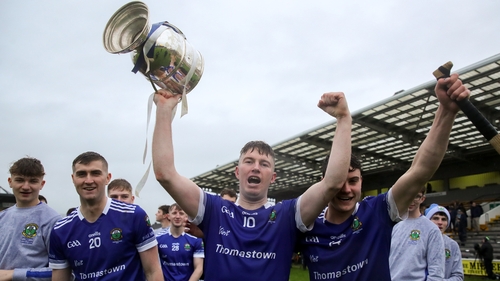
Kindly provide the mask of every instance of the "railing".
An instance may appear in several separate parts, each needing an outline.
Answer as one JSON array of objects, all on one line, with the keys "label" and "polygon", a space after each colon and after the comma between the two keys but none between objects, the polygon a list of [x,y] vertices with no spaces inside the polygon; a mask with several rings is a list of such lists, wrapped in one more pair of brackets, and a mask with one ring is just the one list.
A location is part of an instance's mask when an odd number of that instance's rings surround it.
[{"label": "railing", "polygon": [[[497,217],[495,216],[500,216],[500,202],[487,202],[482,204],[483,208],[484,209],[488,209],[485,213],[482,214],[479,220],[479,224],[485,224],[490,221],[490,219]],[[493,204],[496,205],[493,209],[489,209],[490,206],[489,204]],[[484,204],[485,205],[489,205],[485,208]]]}]

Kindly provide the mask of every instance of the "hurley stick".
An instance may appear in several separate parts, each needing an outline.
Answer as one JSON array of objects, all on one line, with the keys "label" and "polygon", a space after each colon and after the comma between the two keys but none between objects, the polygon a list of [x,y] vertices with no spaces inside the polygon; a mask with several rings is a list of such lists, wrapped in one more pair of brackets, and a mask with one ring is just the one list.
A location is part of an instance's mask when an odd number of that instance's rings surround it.
[{"label": "hurley stick", "polygon": [[[470,101],[468,98],[464,100],[456,101],[456,102],[460,108],[468,118],[475,126],[478,130],[489,142],[500,155],[500,136],[494,127],[479,111]],[[450,61],[439,67],[436,71],[432,72],[438,81],[441,78],[446,78],[450,76],[451,68],[453,67],[453,63]]]}]

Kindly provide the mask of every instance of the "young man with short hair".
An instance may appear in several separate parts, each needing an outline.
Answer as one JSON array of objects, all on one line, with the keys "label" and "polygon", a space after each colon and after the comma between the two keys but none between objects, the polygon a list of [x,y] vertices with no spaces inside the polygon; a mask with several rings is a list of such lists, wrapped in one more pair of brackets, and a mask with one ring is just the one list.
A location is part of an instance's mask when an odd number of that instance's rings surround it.
[{"label": "young man with short hair", "polygon": [[451,218],[449,211],[444,207],[436,204],[432,204],[425,212],[425,216],[438,227],[441,232],[444,243],[445,253],[445,260],[444,279],[442,280],[449,281],[463,281],[464,277],[462,261],[462,256],[460,248],[457,242],[450,238],[445,232],[449,225]]},{"label": "young man with short hair", "polygon": [[72,270],[76,280],[94,281],[99,280],[142,280],[155,281],[164,280],[158,258],[157,242],[146,213],[140,206],[123,203],[106,197],[106,186],[112,177],[108,170],[108,164],[104,157],[94,152],[85,152],[76,157],[72,165],[72,179],[80,199],[80,206],[72,213],[55,224],[50,240],[50,249],[49,264],[53,271],[53,281],[70,281]]},{"label": "young man with short hair", "polygon": [[156,221],[160,223],[161,227],[157,229],[154,230],[155,234],[157,235],[163,232],[168,230],[171,224],[171,222],[169,218],[169,211],[171,206],[167,205],[160,205],[155,216]]},{"label": "young man with short hair", "polygon": [[203,272],[204,249],[203,244],[201,239],[184,232],[184,223],[187,218],[186,214],[178,204],[174,203],[169,210],[169,218],[171,222],[170,228],[157,236],[160,260],[165,280],[188,281],[195,281],[199,280]]},{"label": "young man with short hair", "polygon": [[[422,197],[414,198],[422,187],[425,191],[425,186],[439,166],[446,152],[449,137],[455,117],[459,109],[454,100],[468,98],[470,92],[464,87],[456,74],[447,79],[440,79],[435,88],[436,95],[439,101],[439,105],[435,113],[435,119],[427,136],[420,146],[409,168],[392,186],[388,192],[373,196],[366,197],[361,201],[363,180],[360,160],[354,155],[351,156],[350,165],[342,187],[338,193],[326,204],[327,206],[315,221],[313,229],[305,234],[300,240],[303,255],[308,266],[311,280],[330,280],[334,281],[345,280],[375,280],[390,281],[392,273],[389,267],[389,257],[391,250],[391,238],[394,225],[399,221],[407,217],[408,208],[411,204],[418,215],[420,210],[411,202],[415,200],[423,201]],[[330,159],[322,167],[329,166],[333,157],[338,157],[339,150],[333,150]],[[406,263],[398,258],[393,263],[405,267]],[[434,226],[437,236],[441,236],[438,229]],[[406,239],[410,237],[410,232],[404,234]],[[391,280],[407,280],[404,278],[394,278]],[[444,267],[444,249],[440,252],[443,256]]]},{"label": "young man with short hair", "polygon": [[445,262],[445,249],[442,234],[435,224],[420,213],[420,206],[425,199],[425,193],[426,189],[425,185],[415,197],[408,209],[408,218],[396,224],[393,229],[392,233],[389,263],[392,280],[403,280],[407,281],[418,280],[426,280],[431,281],[443,280],[444,276]]},{"label": "young man with short hair", "polygon": [[10,175],[8,182],[16,199],[15,205],[0,212],[0,280],[51,280],[52,270],[48,267],[49,241],[53,225],[61,216],[46,204],[40,202],[39,193],[44,186],[44,167],[38,159],[27,157],[15,161],[9,169]]},{"label": "young man with short hair", "polygon": [[119,201],[131,204],[134,204],[135,197],[132,193],[132,187],[130,183],[126,180],[124,179],[115,179],[110,182],[107,187],[108,197]]},{"label": "young man with short hair", "polygon": [[[236,205],[216,195],[212,195],[205,192],[191,180],[180,175],[175,168],[171,120],[173,110],[180,98],[165,90],[158,90],[154,96],[154,100],[157,106],[156,115],[156,122],[153,139],[153,166],[157,180],[164,188],[202,230],[205,236],[205,252],[206,262],[205,281],[222,280],[252,281],[257,280],[289,281],[291,259],[298,231],[308,231],[323,208],[342,186],[346,179],[351,151],[351,126],[352,120],[344,94],[339,92],[323,94],[317,106],[338,120],[331,150],[337,155],[330,162],[324,179],[308,188],[299,198],[282,201],[275,205],[269,204],[267,197],[269,188],[276,178],[274,153],[271,146],[261,141],[250,141],[241,149],[238,162],[234,172],[239,182],[239,197]],[[294,99],[302,97],[289,95]],[[223,265],[223,270],[215,270]],[[250,121],[252,116],[247,116]]]}]

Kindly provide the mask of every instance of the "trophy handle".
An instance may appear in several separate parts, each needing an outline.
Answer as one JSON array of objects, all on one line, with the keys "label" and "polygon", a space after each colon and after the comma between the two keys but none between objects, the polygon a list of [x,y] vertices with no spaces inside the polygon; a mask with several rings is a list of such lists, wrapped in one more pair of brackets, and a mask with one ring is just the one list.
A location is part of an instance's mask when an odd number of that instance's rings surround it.
[{"label": "trophy handle", "polygon": [[105,49],[110,53],[117,54],[131,52],[143,44],[147,38],[149,31],[150,31],[148,19],[149,14],[147,6],[143,2],[137,1],[133,1],[123,6],[115,12],[106,25],[103,35],[103,41]]}]

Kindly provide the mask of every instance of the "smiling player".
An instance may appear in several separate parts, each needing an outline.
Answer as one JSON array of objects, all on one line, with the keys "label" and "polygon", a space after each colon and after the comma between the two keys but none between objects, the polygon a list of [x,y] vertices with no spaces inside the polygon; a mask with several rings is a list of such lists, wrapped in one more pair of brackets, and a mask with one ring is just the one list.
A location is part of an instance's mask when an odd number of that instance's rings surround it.
[{"label": "smiling player", "polygon": [[203,272],[204,249],[202,240],[184,232],[184,224],[187,216],[177,203],[173,203],[169,209],[169,217],[171,221],[171,225],[169,229],[161,233],[157,237],[160,260],[165,280],[173,280],[182,281],[199,280]]},{"label": "smiling player", "polygon": [[[388,192],[361,200],[362,174],[360,161],[353,155],[351,159],[349,170],[341,189],[316,220],[313,229],[302,237],[301,244],[306,263],[309,268],[310,280],[372,280],[391,281],[391,272],[389,266],[389,256],[391,252],[391,238],[393,227],[396,223],[407,216],[408,208],[414,200],[419,191],[430,179],[439,166],[446,151],[450,132],[457,113],[459,109],[454,101],[468,98],[470,93],[455,73],[450,78],[440,79],[436,85],[435,90],[439,103],[431,129],[418,150],[409,169],[394,184]],[[404,272],[407,265],[396,254],[393,265],[399,265]],[[409,232],[404,234],[408,241],[400,241],[400,243],[407,243],[412,242]],[[338,150],[334,150],[330,157],[337,157]],[[410,280],[406,278],[392,276],[396,280]],[[413,238],[418,242],[416,234]],[[410,248],[405,244],[405,249]]]},{"label": "smiling player", "polygon": [[138,206],[120,202],[107,197],[105,189],[111,178],[111,173],[108,172],[108,164],[104,157],[94,152],[85,152],[75,158],[72,165],[72,180],[80,199],[80,206],[68,216],[57,222],[54,227],[50,241],[50,249],[49,264],[53,271],[53,281],[69,281],[73,271],[75,280],[84,280],[88,281],[99,280],[144,280],[155,281],[164,280],[158,258],[157,242],[148,217],[143,209]]}]

